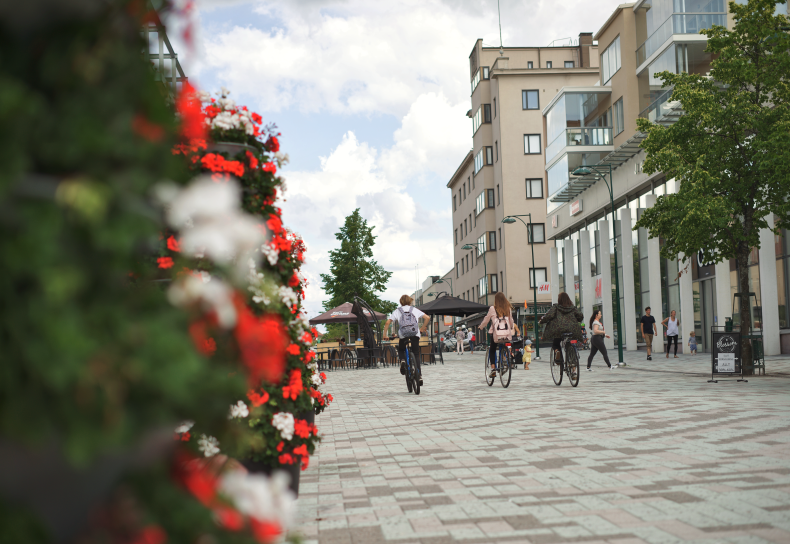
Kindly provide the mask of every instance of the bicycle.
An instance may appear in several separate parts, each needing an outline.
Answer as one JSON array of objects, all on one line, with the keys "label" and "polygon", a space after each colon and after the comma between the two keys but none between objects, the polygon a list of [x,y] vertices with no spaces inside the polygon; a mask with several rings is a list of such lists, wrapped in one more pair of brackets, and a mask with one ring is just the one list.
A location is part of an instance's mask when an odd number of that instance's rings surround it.
[{"label": "bicycle", "polygon": [[[499,373],[501,383],[504,389],[508,387],[511,379],[512,368],[515,364],[511,350],[511,343],[500,343],[495,357],[495,366],[494,370]],[[490,345],[486,350],[486,354],[484,360],[485,373],[486,381],[489,387],[493,385],[494,380],[494,376],[491,376],[491,371],[489,357]]]},{"label": "bicycle", "polygon": [[567,375],[573,388],[578,385],[580,373],[579,368],[579,357],[577,349],[577,341],[571,339],[574,333],[562,333],[562,348],[565,353],[564,361],[556,361],[556,354],[552,354],[551,372],[555,385],[560,386],[563,378],[563,372]]},{"label": "bicycle", "polygon": [[412,358],[415,362],[417,360],[416,356],[408,346],[404,349],[405,355],[406,371],[405,378],[408,392],[410,393],[414,392],[416,396],[420,394],[420,374],[416,366],[417,365],[412,365]]}]

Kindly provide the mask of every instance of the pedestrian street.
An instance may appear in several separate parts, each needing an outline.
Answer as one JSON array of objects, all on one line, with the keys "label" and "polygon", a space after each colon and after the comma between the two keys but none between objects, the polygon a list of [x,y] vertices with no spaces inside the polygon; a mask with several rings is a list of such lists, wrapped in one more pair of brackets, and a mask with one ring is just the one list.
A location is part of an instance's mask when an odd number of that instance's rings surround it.
[{"label": "pedestrian street", "polygon": [[[565,382],[555,387],[545,361],[534,361],[529,370],[515,369],[509,388],[503,389],[498,378],[490,388],[484,381],[483,354],[445,354],[445,365],[424,367],[424,385],[420,395],[409,394],[397,368],[329,372],[326,389],[336,400],[317,420],[323,439],[307,470],[302,473],[299,502],[299,530],[307,543],[502,543],[607,542],[624,544],[692,542],[719,543],[790,542],[790,359],[767,357],[768,377],[750,377],[747,384],[723,380],[710,384],[710,354],[667,359],[658,354],[646,362],[643,352],[626,354],[627,367],[609,371],[598,355],[591,373],[583,369],[578,389]],[[584,366],[588,352],[581,352]]]}]

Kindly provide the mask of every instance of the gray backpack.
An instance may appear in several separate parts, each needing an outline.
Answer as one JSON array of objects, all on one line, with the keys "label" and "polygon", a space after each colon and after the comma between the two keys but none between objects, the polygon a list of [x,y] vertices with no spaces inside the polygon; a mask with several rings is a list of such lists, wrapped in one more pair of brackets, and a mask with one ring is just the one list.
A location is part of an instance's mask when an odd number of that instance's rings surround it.
[{"label": "gray backpack", "polygon": [[409,310],[404,310],[402,307],[398,309],[401,312],[402,318],[399,322],[399,328],[398,333],[400,338],[404,338],[415,337],[419,335],[419,328],[417,318],[413,315],[411,306]]}]

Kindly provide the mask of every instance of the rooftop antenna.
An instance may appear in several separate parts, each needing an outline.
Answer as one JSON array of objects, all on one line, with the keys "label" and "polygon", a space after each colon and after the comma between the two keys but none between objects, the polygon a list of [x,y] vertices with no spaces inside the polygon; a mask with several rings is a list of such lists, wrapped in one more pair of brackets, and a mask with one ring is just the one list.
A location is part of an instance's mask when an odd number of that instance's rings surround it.
[{"label": "rooftop antenna", "polygon": [[503,57],[504,55],[502,38],[501,23],[501,21],[500,0],[497,0],[498,10],[499,27],[500,41],[500,56]]}]

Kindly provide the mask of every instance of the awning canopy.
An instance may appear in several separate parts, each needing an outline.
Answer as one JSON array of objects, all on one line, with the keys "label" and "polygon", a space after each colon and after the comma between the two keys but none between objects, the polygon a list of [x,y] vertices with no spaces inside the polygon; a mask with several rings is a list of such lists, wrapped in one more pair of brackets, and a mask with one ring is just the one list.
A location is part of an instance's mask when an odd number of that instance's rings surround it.
[{"label": "awning canopy", "polygon": [[[352,304],[347,302],[340,305],[308,321],[312,325],[335,323],[357,323],[357,317],[352,311]],[[372,316],[368,310],[363,311],[368,321],[380,321],[386,319],[386,315],[374,311]]]},{"label": "awning canopy", "polygon": [[489,306],[451,296],[444,296],[421,306],[418,309],[428,315],[444,315],[465,317],[465,316],[488,311]]}]

